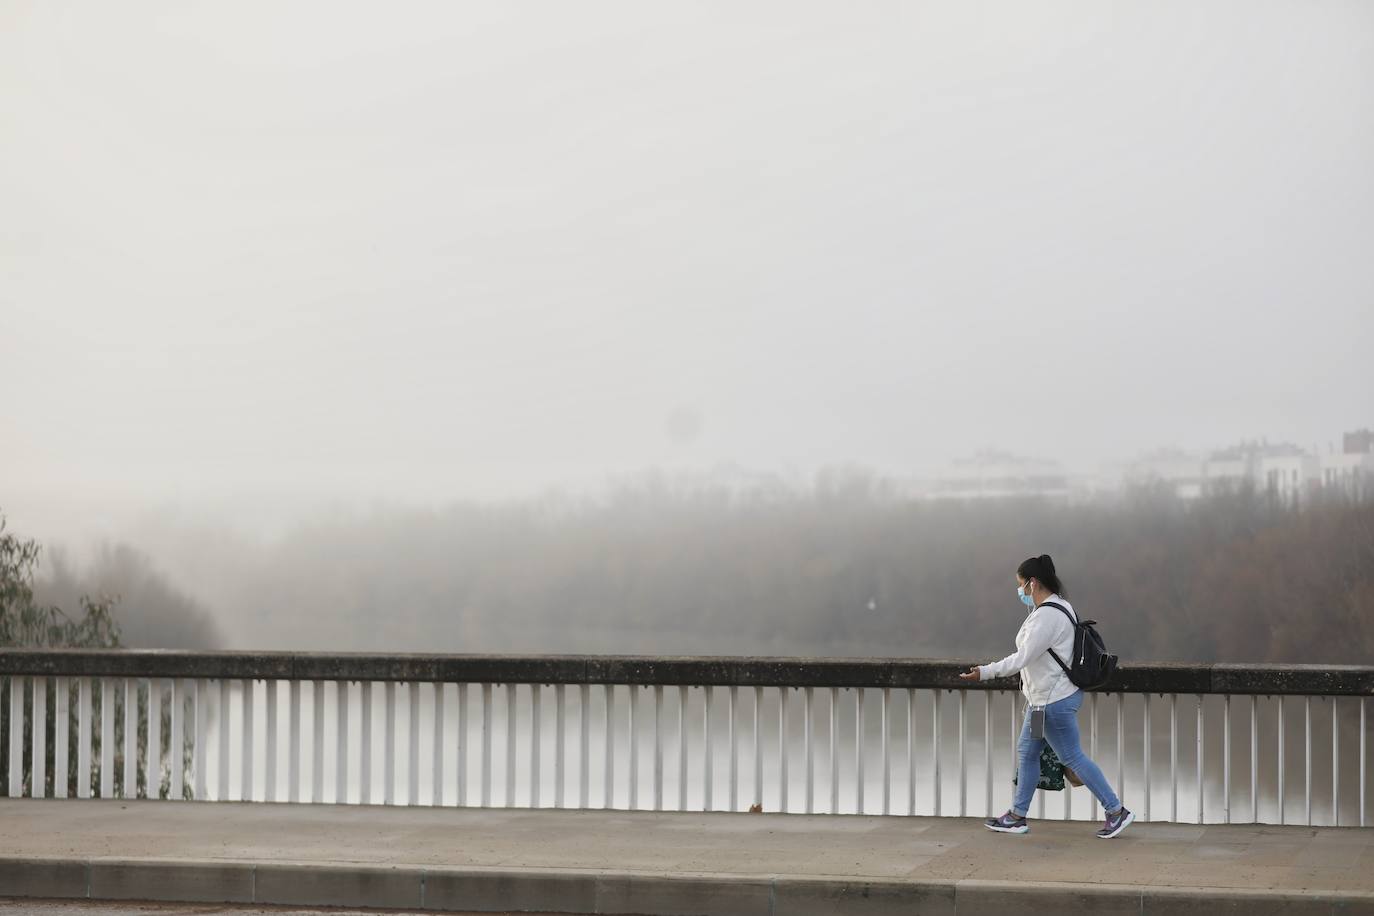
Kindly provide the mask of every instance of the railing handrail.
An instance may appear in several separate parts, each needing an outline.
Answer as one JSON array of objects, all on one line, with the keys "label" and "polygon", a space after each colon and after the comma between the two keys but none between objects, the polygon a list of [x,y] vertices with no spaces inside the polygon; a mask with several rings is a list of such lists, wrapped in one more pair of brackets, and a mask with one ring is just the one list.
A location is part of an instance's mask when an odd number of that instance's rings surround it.
[{"label": "railing handrail", "polygon": [[[433,682],[454,683],[592,684],[795,687],[896,688],[971,690],[1005,690],[1019,687],[1016,677],[971,683],[958,678],[974,661],[954,659],[692,656],[318,653],[243,650],[211,651],[141,649],[0,649],[0,675],[32,676]],[[1374,666],[1236,664],[1124,663],[1102,693],[1374,696]]]}]

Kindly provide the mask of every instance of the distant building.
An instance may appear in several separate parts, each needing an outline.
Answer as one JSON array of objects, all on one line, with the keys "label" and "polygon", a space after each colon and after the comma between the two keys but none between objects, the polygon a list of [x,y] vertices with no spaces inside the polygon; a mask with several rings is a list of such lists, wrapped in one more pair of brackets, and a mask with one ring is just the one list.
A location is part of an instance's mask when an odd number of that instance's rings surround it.
[{"label": "distant building", "polygon": [[1213,452],[1204,459],[1196,454],[1175,450],[1161,450],[1141,457],[1127,465],[1122,475],[1123,483],[1161,482],[1170,486],[1178,497],[1186,499],[1223,487],[1252,486],[1285,502],[1304,500],[1319,492],[1340,492],[1353,496],[1374,495],[1374,430],[1362,429],[1344,434],[1342,453],[1323,456],[1290,443],[1272,443],[1264,439],[1241,442]]},{"label": "distant building", "polygon": [[1200,455],[1176,450],[1160,450],[1144,456],[1132,462],[1126,467],[1123,478],[1126,483],[1139,485],[1151,482],[1160,482],[1170,487],[1176,496],[1186,499],[1195,498],[1202,494],[1206,478],[1204,461]]},{"label": "distant building", "polygon": [[1105,465],[1098,474],[1071,473],[1054,461],[1029,458],[991,449],[954,462],[947,470],[927,478],[902,480],[898,492],[913,498],[971,499],[1016,496],[1042,496],[1084,499],[1128,485],[1163,484],[1181,499],[1195,499],[1207,493],[1227,488],[1250,487],[1286,504],[1299,503],[1322,493],[1343,494],[1358,498],[1374,497],[1374,430],[1362,429],[1343,434],[1343,452],[1322,455],[1287,442],[1272,443],[1265,439],[1243,441],[1206,455],[1174,449],[1157,450],[1122,464]]},{"label": "distant building", "polygon": [[1321,477],[1320,460],[1315,454],[1303,454],[1265,456],[1259,460],[1259,482],[1266,491],[1286,501],[1291,501],[1309,496],[1320,484]]},{"label": "distant building", "polygon": [[1213,452],[1206,462],[1204,472],[1207,483],[1212,486],[1250,484],[1287,502],[1308,495],[1320,482],[1320,463],[1317,456],[1290,443],[1271,443],[1266,440],[1244,442]]},{"label": "distant building", "polygon": [[993,450],[985,450],[971,457],[958,460],[947,470],[920,483],[921,495],[937,498],[983,498],[1017,496],[1068,496],[1072,490],[1070,477],[1057,462],[1020,456]]},{"label": "distant building", "polygon": [[1344,433],[1342,454],[1369,454],[1374,453],[1374,430],[1366,428],[1360,430]]},{"label": "distant building", "polygon": [[1374,430],[1362,429],[1344,434],[1342,452],[1323,456],[1319,459],[1320,484],[1325,491],[1361,498],[1374,495]]}]

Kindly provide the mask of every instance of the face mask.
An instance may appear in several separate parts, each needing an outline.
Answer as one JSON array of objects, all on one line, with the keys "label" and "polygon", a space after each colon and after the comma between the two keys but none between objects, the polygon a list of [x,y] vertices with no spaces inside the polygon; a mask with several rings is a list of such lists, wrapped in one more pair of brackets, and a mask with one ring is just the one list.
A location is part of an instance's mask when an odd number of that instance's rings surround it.
[{"label": "face mask", "polygon": [[1017,591],[1018,596],[1021,602],[1028,607],[1033,607],[1035,603],[1033,596],[1027,593],[1024,586],[1018,586]]}]

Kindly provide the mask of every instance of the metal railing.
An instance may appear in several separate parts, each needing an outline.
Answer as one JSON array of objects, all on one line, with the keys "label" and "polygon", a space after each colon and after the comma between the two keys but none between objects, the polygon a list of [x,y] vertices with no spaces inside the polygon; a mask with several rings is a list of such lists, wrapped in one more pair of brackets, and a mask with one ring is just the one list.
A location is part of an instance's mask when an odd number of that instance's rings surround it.
[{"label": "metal railing", "polygon": [[[10,797],[151,798],[288,802],[731,811],[932,815],[992,814],[1007,808],[1023,705],[1010,679],[970,685],[956,678],[967,663],[948,660],[365,655],[147,651],[15,650],[0,654],[0,785]],[[1089,694],[1080,718],[1085,746],[1125,801],[1145,820],[1366,825],[1366,698],[1374,693],[1374,667],[1137,665],[1124,667],[1106,690]],[[1097,818],[1097,804],[1084,788],[1062,792],[1060,818]],[[1302,717],[1302,741],[1294,735],[1294,706]],[[1041,791],[1036,815],[1045,817],[1047,792]],[[1299,748],[1304,756],[1298,769],[1288,759]]]}]

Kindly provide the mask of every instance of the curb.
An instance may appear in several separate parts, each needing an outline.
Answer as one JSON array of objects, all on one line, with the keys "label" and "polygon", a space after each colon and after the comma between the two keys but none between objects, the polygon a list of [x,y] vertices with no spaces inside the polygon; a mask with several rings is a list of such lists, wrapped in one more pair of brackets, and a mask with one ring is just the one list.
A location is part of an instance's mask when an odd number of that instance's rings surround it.
[{"label": "curb", "polygon": [[1202,914],[1374,914],[1374,893],[1354,891],[1277,891],[1204,887],[1173,887],[1072,883],[1026,883],[976,880],[868,880],[840,878],[472,867],[424,868],[409,866],[381,867],[344,863],[239,862],[216,860],[94,858],[87,860],[0,857],[0,897],[387,908],[477,913],[520,911],[571,914],[637,914],[641,916],[881,916],[918,913],[945,916],[976,916],[1022,910],[1062,913]]}]

